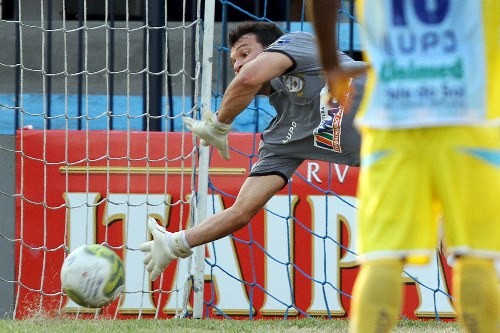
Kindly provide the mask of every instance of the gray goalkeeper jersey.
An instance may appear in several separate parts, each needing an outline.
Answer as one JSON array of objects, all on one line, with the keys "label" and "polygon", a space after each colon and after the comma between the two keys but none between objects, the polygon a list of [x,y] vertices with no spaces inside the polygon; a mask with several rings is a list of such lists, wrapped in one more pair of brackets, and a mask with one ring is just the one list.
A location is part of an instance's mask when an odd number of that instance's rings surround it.
[{"label": "gray goalkeeper jersey", "polygon": [[[355,166],[359,166],[360,135],[353,126],[353,119],[361,96],[354,96],[352,112],[344,114],[338,106],[328,106],[321,102],[320,96],[325,85],[325,81],[317,54],[315,39],[310,33],[296,32],[284,35],[267,48],[263,52],[279,52],[288,56],[293,62],[292,68],[286,73],[272,80],[271,84],[274,91],[269,97],[269,102],[276,110],[276,116],[262,134],[262,139],[259,149],[259,159],[252,169],[250,176],[270,174],[277,174],[288,180],[304,160],[318,160]],[[354,61],[344,53],[339,53],[340,62]],[[358,95],[363,90],[357,87]]]}]

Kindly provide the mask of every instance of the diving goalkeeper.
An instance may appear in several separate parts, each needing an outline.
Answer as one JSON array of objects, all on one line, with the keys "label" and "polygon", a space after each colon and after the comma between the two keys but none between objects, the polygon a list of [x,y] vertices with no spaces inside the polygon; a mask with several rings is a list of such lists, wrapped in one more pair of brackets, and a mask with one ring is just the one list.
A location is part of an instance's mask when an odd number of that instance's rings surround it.
[{"label": "diving goalkeeper", "polygon": [[[345,114],[339,104],[322,102],[321,96],[325,83],[318,57],[315,39],[311,34],[300,32],[284,34],[276,24],[265,22],[244,22],[229,33],[229,42],[231,49],[230,58],[236,75],[226,90],[218,113],[207,112],[201,119],[183,118],[185,125],[206,144],[215,146],[223,158],[229,159],[228,135],[233,121],[248,105],[257,94],[267,95],[277,114],[262,135],[262,141],[259,148],[259,157],[241,188],[234,204],[197,225],[184,231],[169,233],[151,217],[147,223],[154,239],[140,245],[140,250],[146,253],[144,262],[152,280],[156,279],[173,259],[189,257],[192,248],[224,237],[246,226],[252,217],[259,212],[273,195],[286,185],[294,172],[305,159],[312,159],[353,166],[359,166],[360,136],[353,126],[354,113]],[[342,65],[351,66],[358,64],[344,53],[337,52]],[[355,109],[360,97],[351,96]],[[352,83],[362,85],[362,80]]]}]

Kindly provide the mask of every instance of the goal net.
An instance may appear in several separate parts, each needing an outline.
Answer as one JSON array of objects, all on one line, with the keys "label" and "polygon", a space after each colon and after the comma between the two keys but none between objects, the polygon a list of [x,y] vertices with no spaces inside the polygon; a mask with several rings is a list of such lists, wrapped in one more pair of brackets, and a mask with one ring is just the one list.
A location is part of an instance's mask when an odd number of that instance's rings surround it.
[{"label": "goal net", "polygon": [[[170,231],[185,229],[232,205],[240,187],[257,157],[260,135],[275,113],[265,97],[257,97],[235,122],[230,137],[231,161],[223,161],[213,149],[200,147],[180,119],[185,116],[198,118],[203,109],[216,110],[233,75],[228,59],[227,32],[245,19],[277,22],[286,31],[314,31],[306,16],[305,1],[114,1],[110,0],[40,1],[21,0],[11,12],[1,10],[0,31],[4,44],[0,53],[0,164],[0,206],[4,215],[0,228],[0,250],[3,260],[0,270],[0,311],[8,317],[20,319],[40,314],[76,318],[164,318],[181,317],[246,319],[323,317],[342,318],[348,315],[351,291],[356,274],[356,196],[357,168],[306,160],[286,187],[273,197],[246,227],[232,235],[196,249],[193,257],[173,262],[156,282],[151,282],[142,262],[144,256],[137,247],[149,237],[146,226],[148,217],[154,217]],[[125,262],[126,280],[124,293],[110,305],[98,310],[79,307],[62,292],[59,277],[61,265],[68,252],[82,244],[102,243],[117,252]],[[448,290],[449,270],[439,251],[429,266],[407,267],[402,278],[406,283],[405,317],[454,317]],[[351,2],[343,0],[339,28],[339,48],[359,57],[359,43]]]}]

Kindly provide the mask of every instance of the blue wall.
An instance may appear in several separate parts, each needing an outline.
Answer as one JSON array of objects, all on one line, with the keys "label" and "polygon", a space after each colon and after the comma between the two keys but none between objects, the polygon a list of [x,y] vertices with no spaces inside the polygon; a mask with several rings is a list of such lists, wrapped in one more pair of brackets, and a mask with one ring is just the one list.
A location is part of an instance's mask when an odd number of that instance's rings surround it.
[{"label": "blue wall", "polygon": [[[47,112],[46,108],[47,102],[42,94],[23,94],[21,101],[21,110],[15,110],[14,94],[0,94],[0,134],[13,134],[15,130],[15,114],[19,113],[19,126],[32,125],[34,129],[42,129],[47,128],[50,121],[50,129],[63,129],[74,130],[78,129],[78,119],[81,118],[82,130],[105,130],[110,128],[108,123],[109,119],[107,109],[107,95],[88,95],[83,97],[82,104],[83,116],[78,117],[78,100],[76,95],[52,94],[51,101],[51,111],[50,118],[44,116]],[[113,112],[111,116],[113,120],[113,130],[126,130],[141,131],[143,124],[143,104],[141,96],[114,96],[113,103]],[[234,122],[233,127],[234,131],[246,132],[263,131],[274,115],[274,110],[269,104],[266,97],[258,97],[249,106]],[[191,99],[174,96],[173,103],[174,131],[182,130],[182,116],[191,111]],[[211,107],[215,110],[220,103],[220,99],[214,99]],[[171,130],[166,123],[170,120],[164,119],[163,129]],[[166,99],[162,108],[166,110]]]}]

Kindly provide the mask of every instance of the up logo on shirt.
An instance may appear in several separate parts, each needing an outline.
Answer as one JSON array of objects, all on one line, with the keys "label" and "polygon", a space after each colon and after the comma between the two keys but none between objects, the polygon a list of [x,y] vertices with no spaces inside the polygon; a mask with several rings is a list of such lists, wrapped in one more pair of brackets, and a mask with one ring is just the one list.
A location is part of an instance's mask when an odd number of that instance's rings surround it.
[{"label": "up logo on shirt", "polygon": [[[450,12],[450,0],[416,0],[412,1],[402,0],[392,0],[391,12],[389,13],[394,30],[385,36],[385,45],[386,53],[390,55],[404,54],[428,54],[437,52],[441,54],[450,54],[456,51],[458,47],[458,39],[452,27],[445,21]],[[409,26],[413,26],[411,30],[406,29]],[[457,3],[454,5],[461,5]]]}]

